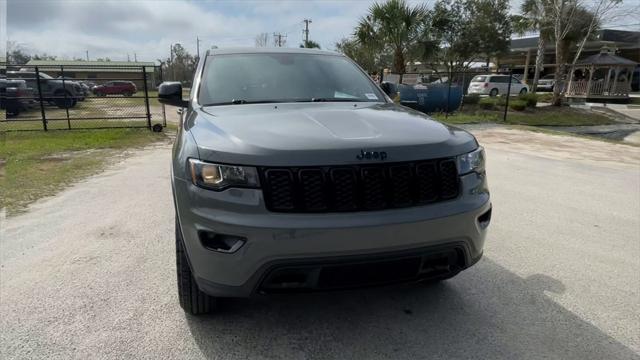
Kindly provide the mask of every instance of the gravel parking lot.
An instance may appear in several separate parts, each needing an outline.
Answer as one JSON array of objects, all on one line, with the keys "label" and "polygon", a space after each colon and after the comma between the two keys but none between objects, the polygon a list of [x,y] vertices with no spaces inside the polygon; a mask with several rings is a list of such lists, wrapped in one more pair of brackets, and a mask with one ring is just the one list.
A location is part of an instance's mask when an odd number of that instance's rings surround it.
[{"label": "gravel parking lot", "polygon": [[169,177],[170,148],[165,144],[145,149],[98,175],[76,185],[53,198],[38,202],[28,213],[0,222],[0,359],[29,358],[66,359],[176,358],[397,359],[435,358],[524,359],[640,359],[640,148],[597,141],[499,128],[477,129],[476,134],[487,149],[489,178],[495,212],[482,261],[448,282],[434,285],[407,285],[337,293],[262,297],[223,302],[221,313],[200,318],[185,317],[177,303],[172,206]]}]

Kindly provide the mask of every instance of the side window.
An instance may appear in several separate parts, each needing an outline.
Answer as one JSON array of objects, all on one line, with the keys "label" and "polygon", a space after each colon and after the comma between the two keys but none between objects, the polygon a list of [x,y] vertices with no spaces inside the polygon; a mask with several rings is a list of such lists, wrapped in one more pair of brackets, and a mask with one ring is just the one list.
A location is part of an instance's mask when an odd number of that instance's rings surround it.
[{"label": "side window", "polygon": [[520,80],[519,80],[516,78],[512,78],[512,81],[511,82],[516,84],[520,84]]}]

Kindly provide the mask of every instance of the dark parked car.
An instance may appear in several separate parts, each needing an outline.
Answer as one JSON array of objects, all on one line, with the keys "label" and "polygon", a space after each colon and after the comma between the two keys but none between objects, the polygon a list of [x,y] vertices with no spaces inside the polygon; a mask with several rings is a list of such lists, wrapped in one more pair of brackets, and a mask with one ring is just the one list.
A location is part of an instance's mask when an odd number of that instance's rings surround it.
[{"label": "dark parked car", "polygon": [[35,103],[33,95],[32,89],[28,88],[25,80],[13,79],[0,79],[0,109],[6,110],[7,116],[17,116],[20,112],[29,108]]},{"label": "dark parked car", "polygon": [[74,83],[78,85],[77,90],[78,88],[79,93],[81,93],[81,97],[78,98],[79,101],[84,101],[86,97],[90,96],[90,87],[85,84],[82,82],[70,77],[65,77],[60,76],[60,77],[56,78],[61,80],[63,79],[65,80],[65,84],[69,81]]},{"label": "dark parked car", "polygon": [[96,96],[116,95],[131,96],[137,92],[136,86],[133,82],[127,81],[111,81],[94,87],[92,90]]},{"label": "dark parked car", "polygon": [[61,108],[69,108],[75,106],[77,101],[83,97],[82,89],[78,82],[59,79],[55,79],[45,73],[40,72],[39,77],[40,81],[36,81],[36,73],[29,71],[7,71],[7,79],[21,79],[26,81],[27,87],[33,89],[34,93],[38,94],[38,82],[40,83],[40,90],[42,94],[43,100],[56,105]]}]

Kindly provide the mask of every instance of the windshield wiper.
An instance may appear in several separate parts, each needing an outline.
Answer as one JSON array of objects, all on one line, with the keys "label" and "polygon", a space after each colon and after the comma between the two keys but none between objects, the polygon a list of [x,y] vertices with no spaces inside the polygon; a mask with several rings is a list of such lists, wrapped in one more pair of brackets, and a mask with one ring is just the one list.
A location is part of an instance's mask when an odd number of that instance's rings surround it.
[{"label": "windshield wiper", "polygon": [[310,102],[367,102],[367,100],[358,98],[312,98],[311,97]]},{"label": "windshield wiper", "polygon": [[237,99],[233,99],[233,100],[226,102],[222,102],[212,103],[201,105],[204,106],[211,106],[228,105],[249,104],[253,104],[274,103],[280,103],[284,101],[274,100],[253,100]]}]

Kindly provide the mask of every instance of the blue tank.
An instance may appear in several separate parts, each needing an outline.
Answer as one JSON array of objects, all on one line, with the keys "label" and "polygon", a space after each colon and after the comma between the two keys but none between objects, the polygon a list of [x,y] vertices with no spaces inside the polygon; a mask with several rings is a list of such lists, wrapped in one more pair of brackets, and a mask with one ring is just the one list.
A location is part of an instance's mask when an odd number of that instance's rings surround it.
[{"label": "blue tank", "polygon": [[425,113],[446,112],[450,113],[456,111],[461,106],[463,95],[463,91],[462,87],[458,85],[438,84],[429,84],[417,89],[410,85],[398,84],[389,84],[393,94],[400,91],[400,100],[401,104]]}]

